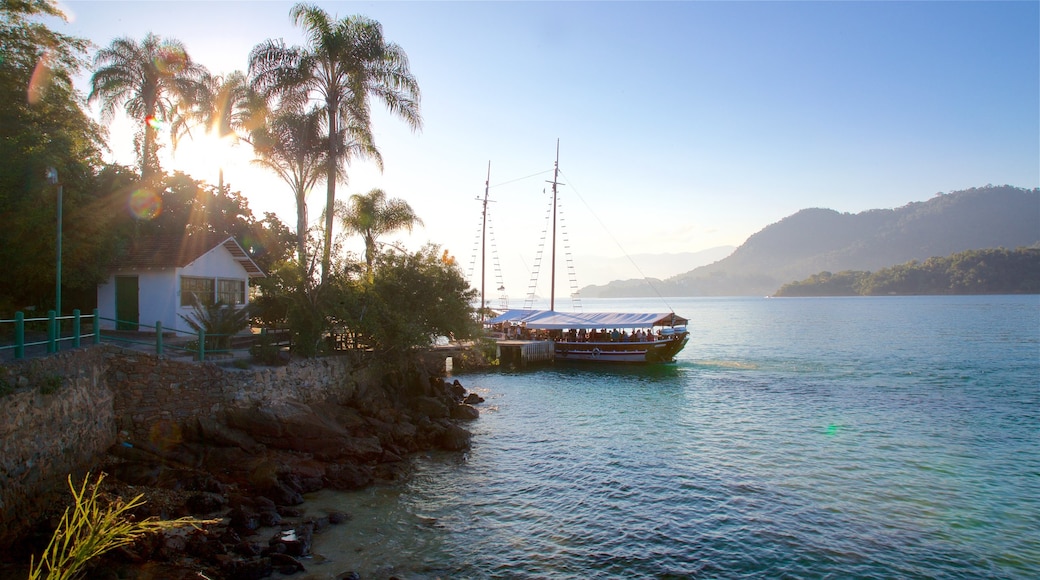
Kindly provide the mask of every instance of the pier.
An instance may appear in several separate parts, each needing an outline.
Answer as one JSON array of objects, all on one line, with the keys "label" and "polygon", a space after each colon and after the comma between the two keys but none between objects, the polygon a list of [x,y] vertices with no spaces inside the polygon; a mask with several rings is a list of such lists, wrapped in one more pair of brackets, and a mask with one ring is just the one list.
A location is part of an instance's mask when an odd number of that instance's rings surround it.
[{"label": "pier", "polygon": [[531,341],[519,340],[499,340],[498,343],[500,363],[504,366],[509,365],[517,367],[525,367],[531,364],[552,362],[554,357],[554,342],[550,340]]}]

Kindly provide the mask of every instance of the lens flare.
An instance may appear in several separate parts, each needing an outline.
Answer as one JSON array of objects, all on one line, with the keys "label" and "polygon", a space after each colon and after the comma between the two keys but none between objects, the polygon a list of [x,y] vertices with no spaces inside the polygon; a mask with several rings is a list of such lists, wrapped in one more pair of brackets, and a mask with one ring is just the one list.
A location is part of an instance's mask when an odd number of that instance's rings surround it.
[{"label": "lens flare", "polygon": [[142,220],[150,220],[155,218],[161,213],[162,207],[162,198],[154,192],[144,189],[137,189],[130,195],[128,204],[130,213],[136,218]]},{"label": "lens flare", "polygon": [[165,451],[171,449],[182,442],[182,436],[180,426],[170,421],[160,420],[151,427],[149,431],[149,443],[158,448]]},{"label": "lens flare", "polygon": [[187,56],[183,49],[175,46],[166,46],[160,49],[154,60],[155,67],[161,74],[168,75],[174,75],[179,73],[185,69],[187,65]]},{"label": "lens flare", "polygon": [[148,116],[145,120],[145,124],[157,131],[162,131],[165,127],[165,123],[161,120],[153,116]]},{"label": "lens flare", "polygon": [[44,96],[51,82],[52,76],[51,66],[54,59],[52,52],[48,50],[44,52],[33,71],[28,89],[28,103],[31,105],[38,103]]}]

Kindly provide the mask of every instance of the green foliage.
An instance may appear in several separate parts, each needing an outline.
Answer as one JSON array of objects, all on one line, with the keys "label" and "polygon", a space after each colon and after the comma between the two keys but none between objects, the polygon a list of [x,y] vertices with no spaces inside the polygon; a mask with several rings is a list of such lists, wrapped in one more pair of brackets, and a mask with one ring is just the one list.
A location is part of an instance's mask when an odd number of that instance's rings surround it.
[{"label": "green foliage", "polygon": [[957,253],[945,258],[933,257],[923,262],[913,261],[874,272],[843,272],[833,275],[828,272],[817,273],[805,280],[784,285],[775,295],[782,296],[878,295],[955,294],[1005,294],[1040,293],[1040,246],[1009,251],[1005,249],[975,250]]},{"label": "green foliage", "polygon": [[348,327],[366,337],[366,342],[389,359],[403,359],[412,348],[429,345],[434,336],[454,336],[457,340],[474,337],[479,331],[471,304],[475,295],[452,259],[443,257],[436,245],[428,245],[414,254],[383,252],[377,255],[371,283],[364,279],[342,282],[336,289],[335,316]]},{"label": "green foliage", "polygon": [[71,266],[63,276],[63,287],[73,292],[96,285],[105,248],[98,240],[101,230],[92,212],[98,198],[95,176],[104,146],[102,130],[84,111],[72,80],[80,71],[88,41],[59,34],[32,20],[40,14],[61,15],[54,2],[21,1],[0,3],[0,128],[0,220],[5,225],[0,231],[0,263],[4,264],[4,274],[0,279],[0,306],[5,312],[33,305],[40,307],[53,305],[57,187],[44,178],[48,167],[55,167],[63,188],[64,228],[63,261]]},{"label": "green foliage", "polygon": [[178,315],[196,332],[203,330],[205,334],[205,346],[207,350],[229,350],[231,346],[231,340],[234,335],[248,327],[250,323],[250,306],[237,307],[220,302],[209,304],[200,303],[198,299],[193,296],[192,301],[192,311],[190,315]]},{"label": "green foliage", "polygon": [[82,577],[91,560],[114,549],[132,544],[138,539],[146,535],[180,527],[217,523],[220,520],[200,520],[189,517],[172,520],[160,520],[155,517],[136,522],[132,515],[133,510],[144,504],[141,494],[127,502],[118,497],[108,500],[99,491],[105,475],[101,473],[92,484],[88,473],[79,489],[73,484],[71,474],[67,480],[73,497],[73,505],[66,509],[48,545],[37,562],[33,556],[30,565],[29,580],[70,580]]},{"label": "green foliage", "polygon": [[276,343],[275,338],[266,333],[261,333],[255,340],[250,349],[250,354],[257,363],[268,366],[277,366],[285,363],[280,354],[280,346]]}]

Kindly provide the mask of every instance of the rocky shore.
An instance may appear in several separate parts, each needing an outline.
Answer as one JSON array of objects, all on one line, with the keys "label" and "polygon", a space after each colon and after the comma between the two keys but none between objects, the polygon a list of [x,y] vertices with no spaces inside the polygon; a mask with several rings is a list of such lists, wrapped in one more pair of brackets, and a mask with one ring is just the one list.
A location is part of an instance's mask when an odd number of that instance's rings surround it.
[{"label": "rocky shore", "polygon": [[[304,517],[303,495],[323,489],[353,490],[377,483],[393,482],[405,476],[409,454],[427,450],[463,451],[470,446],[470,433],[459,424],[479,416],[475,406],[484,400],[458,383],[420,374],[406,378],[392,373],[377,387],[368,388],[343,403],[314,405],[288,400],[272,406],[232,409],[212,418],[199,418],[153,434],[147,441],[135,441],[124,432],[95,468],[108,474],[103,486],[106,493],[129,499],[143,493],[145,501],[135,516],[169,519],[185,516],[221,520],[199,530],[188,528],[151,537],[128,548],[119,549],[99,559],[88,578],[197,578],[244,580],[291,575],[305,571],[313,537],[331,526],[350,527],[350,513],[332,513],[322,517]],[[69,498],[56,501],[53,514],[11,550],[13,554],[40,553]],[[24,578],[24,563],[0,571],[0,579]],[[345,568],[336,578],[361,578]]]}]

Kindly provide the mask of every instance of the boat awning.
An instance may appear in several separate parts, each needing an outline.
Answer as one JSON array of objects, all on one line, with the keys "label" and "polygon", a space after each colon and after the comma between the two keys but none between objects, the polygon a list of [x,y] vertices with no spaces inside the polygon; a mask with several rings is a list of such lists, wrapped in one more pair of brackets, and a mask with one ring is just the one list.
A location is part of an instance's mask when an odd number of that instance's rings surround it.
[{"label": "boat awning", "polygon": [[572,313],[543,310],[509,310],[487,321],[483,324],[492,325],[505,323],[522,324],[531,329],[544,329],[548,330],[565,329],[581,329],[645,328],[656,326],[670,326],[685,325],[688,320],[673,313],[630,313],[612,312],[590,313]]}]

